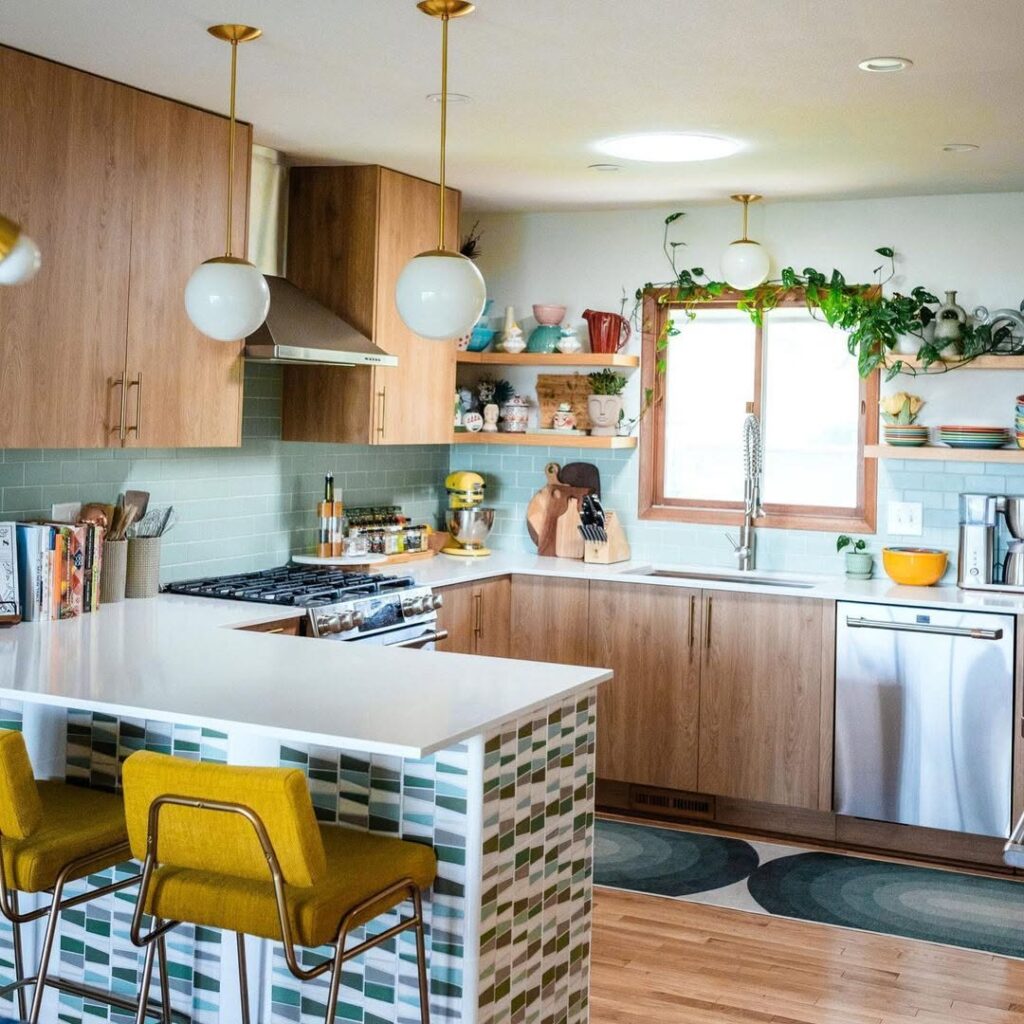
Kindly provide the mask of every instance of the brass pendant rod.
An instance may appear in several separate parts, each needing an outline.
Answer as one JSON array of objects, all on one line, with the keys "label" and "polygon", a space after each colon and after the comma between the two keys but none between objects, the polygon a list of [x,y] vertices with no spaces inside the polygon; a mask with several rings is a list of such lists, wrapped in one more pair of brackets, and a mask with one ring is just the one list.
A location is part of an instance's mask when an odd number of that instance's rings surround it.
[{"label": "brass pendant rod", "polygon": [[743,230],[742,237],[744,241],[748,241],[748,233],[749,197],[743,197]]},{"label": "brass pendant rod", "polygon": [[446,10],[442,15],[442,52],[440,154],[439,185],[439,227],[438,250],[445,250],[446,164],[446,146],[448,91],[448,51],[449,15]]},{"label": "brass pendant rod", "polygon": [[238,38],[231,38],[230,104],[229,115],[229,132],[227,170],[228,177],[227,184],[227,205],[225,254],[228,258],[233,256],[232,238],[233,234],[233,202],[235,167],[236,131],[236,99]]}]

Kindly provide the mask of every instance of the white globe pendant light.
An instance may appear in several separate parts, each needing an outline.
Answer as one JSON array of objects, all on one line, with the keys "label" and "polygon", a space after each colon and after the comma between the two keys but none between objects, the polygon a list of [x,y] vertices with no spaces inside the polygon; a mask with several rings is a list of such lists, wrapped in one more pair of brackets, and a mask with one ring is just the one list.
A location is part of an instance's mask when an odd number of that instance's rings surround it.
[{"label": "white globe pendant light", "polygon": [[41,265],[41,253],[36,243],[24,233],[18,224],[0,214],[0,285],[15,285],[24,283],[34,277]]},{"label": "white globe pendant light", "polygon": [[770,259],[768,254],[759,243],[747,237],[748,227],[748,208],[750,203],[759,201],[762,197],[756,194],[738,194],[730,197],[735,201],[743,203],[743,237],[731,243],[721,257],[720,267],[723,278],[732,288],[743,291],[760,286],[768,277],[770,266]]},{"label": "white globe pendant light", "polygon": [[395,300],[400,317],[409,329],[424,338],[432,340],[450,340],[468,332],[481,316],[486,302],[486,288],[483,276],[471,260],[445,247],[445,193],[446,165],[448,34],[449,20],[472,13],[474,5],[466,0],[422,0],[416,5],[424,14],[442,21],[442,48],[441,129],[439,200],[439,235],[437,248],[419,254],[406,264],[396,285]]},{"label": "white globe pendant light", "polygon": [[185,306],[190,320],[197,329],[215,341],[236,342],[255,332],[265,321],[270,305],[269,288],[263,275],[247,260],[234,256],[232,247],[235,162],[237,56],[237,44],[257,39],[262,33],[260,29],[237,24],[212,25],[208,30],[213,37],[231,43],[231,70],[225,254],[206,261],[193,272],[185,288]]}]

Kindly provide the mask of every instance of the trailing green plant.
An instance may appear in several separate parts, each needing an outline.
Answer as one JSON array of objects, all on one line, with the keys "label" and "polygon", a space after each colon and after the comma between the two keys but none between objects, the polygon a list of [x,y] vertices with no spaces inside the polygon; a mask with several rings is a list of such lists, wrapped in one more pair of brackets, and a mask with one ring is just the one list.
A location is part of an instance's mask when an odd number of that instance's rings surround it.
[{"label": "trailing green plant", "polygon": [[839,535],[836,541],[836,548],[837,552],[841,552],[846,548],[852,546],[852,553],[858,553],[866,551],[867,544],[863,538],[854,539],[847,535]]},{"label": "trailing green plant", "polygon": [[621,394],[626,385],[626,377],[609,368],[604,368],[598,372],[590,373],[588,377],[592,393],[596,395],[604,395],[617,396]]},{"label": "trailing green plant", "polygon": [[[917,358],[923,372],[944,371],[963,365],[994,348],[989,326],[964,324],[956,361],[944,362],[938,345],[925,340],[924,328],[935,318],[930,306],[940,300],[923,286],[915,286],[907,293],[884,294],[884,287],[896,276],[895,251],[886,245],[873,250],[886,261],[876,268],[874,284],[851,284],[837,268],[828,274],[809,266],[798,272],[792,267],[783,268],[779,278],[738,293],[725,282],[709,278],[703,267],[679,267],[677,251],[687,243],[669,238],[672,228],[685,214],[679,210],[664,219],[663,250],[674,278],[662,283],[647,282],[635,291],[631,318],[635,327],[642,327],[642,312],[646,296],[655,293],[658,304],[680,306],[691,319],[700,303],[734,297],[737,309],[747,312],[755,325],[763,325],[765,313],[788,298],[801,297],[811,315],[846,333],[849,353],[857,358],[858,371],[863,378],[884,368],[887,381],[902,372],[916,373],[893,353],[901,336],[910,335],[922,342]],[[672,317],[666,317],[656,345],[657,356],[656,373],[664,373],[669,340],[680,332]],[[645,409],[653,398],[652,388],[645,392]]]}]

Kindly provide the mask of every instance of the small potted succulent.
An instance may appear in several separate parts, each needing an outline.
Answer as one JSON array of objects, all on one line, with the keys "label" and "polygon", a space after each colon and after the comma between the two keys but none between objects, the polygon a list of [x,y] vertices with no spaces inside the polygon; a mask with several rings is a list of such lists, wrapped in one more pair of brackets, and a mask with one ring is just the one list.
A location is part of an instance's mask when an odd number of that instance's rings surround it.
[{"label": "small potted succulent", "polygon": [[850,547],[845,556],[846,576],[855,579],[870,579],[873,573],[873,556],[866,550],[867,544],[862,538],[854,539],[847,535],[841,535],[837,538],[836,545],[837,552],[841,552]]},{"label": "small potted succulent", "polygon": [[623,408],[622,393],[626,384],[626,377],[609,368],[605,368],[600,371],[588,375],[592,393],[588,397],[588,413],[591,423],[591,434],[595,436],[615,436],[618,432],[619,421],[623,418]]}]

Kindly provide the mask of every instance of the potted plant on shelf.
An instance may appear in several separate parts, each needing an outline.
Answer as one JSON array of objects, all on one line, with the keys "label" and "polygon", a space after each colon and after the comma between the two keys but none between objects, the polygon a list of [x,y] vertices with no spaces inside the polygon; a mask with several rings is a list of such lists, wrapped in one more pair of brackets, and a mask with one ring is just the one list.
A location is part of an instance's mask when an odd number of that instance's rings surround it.
[{"label": "potted plant on shelf", "polygon": [[591,391],[587,401],[588,414],[591,422],[591,435],[596,436],[615,436],[618,432],[618,425],[623,416],[623,401],[621,396],[626,384],[625,376],[609,368],[588,375]]},{"label": "potted plant on shelf", "polygon": [[929,436],[928,428],[915,422],[918,414],[925,403],[921,397],[902,391],[881,398],[879,405],[884,422],[884,434],[886,443],[893,446],[917,447],[927,443]]},{"label": "potted plant on shelf", "polygon": [[836,551],[841,552],[848,547],[852,549],[845,554],[846,576],[855,579],[870,579],[873,573],[873,556],[866,550],[867,544],[862,538],[854,539],[847,535],[840,535],[836,542]]}]

